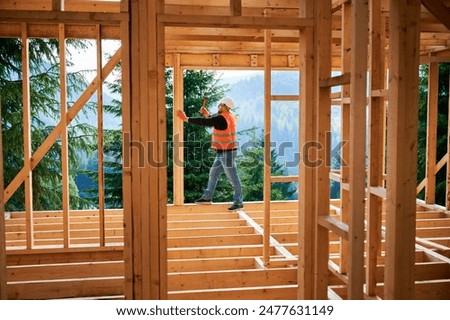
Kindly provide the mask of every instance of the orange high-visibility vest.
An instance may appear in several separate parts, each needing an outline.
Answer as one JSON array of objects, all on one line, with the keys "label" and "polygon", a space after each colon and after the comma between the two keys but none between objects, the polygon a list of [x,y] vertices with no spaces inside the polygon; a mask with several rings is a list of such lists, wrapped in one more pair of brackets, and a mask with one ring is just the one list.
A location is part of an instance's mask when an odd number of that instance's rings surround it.
[{"label": "orange high-visibility vest", "polygon": [[223,130],[220,130],[213,128],[212,132],[211,141],[211,148],[218,150],[232,150],[237,148],[236,131],[237,118],[229,112],[224,112],[220,114],[226,119],[227,125],[227,129]]}]

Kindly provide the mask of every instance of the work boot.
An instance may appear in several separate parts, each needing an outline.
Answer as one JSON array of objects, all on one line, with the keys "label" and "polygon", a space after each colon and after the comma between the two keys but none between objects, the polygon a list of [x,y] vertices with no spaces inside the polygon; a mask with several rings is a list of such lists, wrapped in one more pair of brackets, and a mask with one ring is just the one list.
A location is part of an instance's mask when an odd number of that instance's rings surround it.
[{"label": "work boot", "polygon": [[194,202],[197,204],[211,204],[211,199],[207,199],[201,198],[199,199],[198,199]]},{"label": "work boot", "polygon": [[235,203],[227,209],[230,211],[231,211],[243,208],[244,207],[243,204],[237,204]]}]

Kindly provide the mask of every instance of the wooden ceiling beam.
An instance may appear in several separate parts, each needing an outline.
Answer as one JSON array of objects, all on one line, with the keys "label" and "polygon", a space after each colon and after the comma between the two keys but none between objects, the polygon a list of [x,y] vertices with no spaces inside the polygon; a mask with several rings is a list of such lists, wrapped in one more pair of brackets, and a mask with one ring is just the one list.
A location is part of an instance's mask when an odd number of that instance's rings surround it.
[{"label": "wooden ceiling beam", "polygon": [[228,28],[259,29],[257,28],[268,29],[299,29],[305,27],[310,27],[314,26],[314,19],[310,18],[264,17],[225,16],[210,16],[188,15],[168,14],[158,15],[158,21],[168,26],[180,26],[199,27]]},{"label": "wooden ceiling beam", "polygon": [[65,0],[65,10],[68,11],[92,12],[116,12],[116,13],[120,12],[120,7],[121,3],[117,1],[109,1],[101,0],[103,1],[81,0]]},{"label": "wooden ceiling beam", "polygon": [[[67,39],[96,39],[96,25],[84,25],[68,24],[64,27],[66,28],[65,33]],[[46,24],[32,23],[28,25],[28,36],[34,38],[58,38],[58,24]],[[5,23],[1,24],[0,33],[0,37],[5,38],[9,38],[20,37],[21,31],[21,23]],[[101,27],[101,35],[102,39],[111,39],[120,40],[120,27],[117,25],[107,25]]]},{"label": "wooden ceiling beam", "polygon": [[120,22],[128,20],[128,14],[124,13],[102,13],[80,12],[52,11],[32,11],[10,10],[0,10],[0,22],[43,23],[62,23],[87,24],[116,25],[120,25]]},{"label": "wooden ceiling beam", "polygon": [[449,30],[450,30],[450,9],[440,0],[422,0],[421,2],[426,9],[442,24]]},{"label": "wooden ceiling beam", "polygon": [[[246,36],[259,37],[263,38],[264,34],[263,30],[259,29],[250,29],[228,28],[207,28],[199,27],[195,28],[187,27],[174,27],[168,26],[165,28],[167,36],[178,35],[194,35],[204,35],[227,36]],[[299,34],[299,30],[282,29],[282,30],[271,30],[272,37],[294,37],[298,38]]]}]

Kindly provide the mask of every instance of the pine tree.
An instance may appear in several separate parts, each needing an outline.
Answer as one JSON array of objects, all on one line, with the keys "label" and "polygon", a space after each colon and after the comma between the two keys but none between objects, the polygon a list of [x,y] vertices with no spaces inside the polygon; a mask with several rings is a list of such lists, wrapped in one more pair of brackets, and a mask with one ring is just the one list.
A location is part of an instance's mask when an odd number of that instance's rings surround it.
[{"label": "pine tree", "polygon": [[[184,126],[184,139],[185,155],[184,178],[185,202],[189,203],[193,202],[200,197],[208,181],[209,171],[211,165],[214,158],[214,154],[210,149],[210,128],[189,124]],[[228,87],[219,83],[216,73],[212,71],[206,71],[186,70],[184,73],[184,109],[188,117],[200,117],[199,110],[202,105],[204,96],[208,98],[207,108],[213,113],[216,111],[217,107],[215,103],[222,98]],[[171,142],[173,138],[172,128],[173,124],[173,91],[172,70],[168,69],[166,75],[166,83],[167,129],[169,145],[168,160],[168,202],[173,202],[173,155]],[[230,201],[232,192],[232,189],[223,177],[218,183],[217,190],[214,197],[214,201]]]},{"label": "pine tree", "polygon": [[[449,88],[450,63],[439,63],[439,70],[438,93],[438,108],[437,131],[436,157],[438,161],[447,153],[448,110]],[[417,178],[418,184],[425,178],[426,158],[427,117],[428,74],[428,65],[421,65],[419,72],[419,112],[418,135],[418,171]],[[445,205],[446,181],[446,173],[444,168],[436,174],[436,204]],[[419,198],[424,198],[424,190],[419,194]]]},{"label": "pine tree", "polygon": [[[264,147],[263,134],[257,132],[257,128],[253,128],[239,134],[249,137],[249,141],[242,145],[242,154],[239,158],[239,163],[238,168],[243,188],[244,201],[259,201],[263,200],[264,174]],[[280,183],[275,183],[271,185],[271,200],[289,200],[295,198],[296,188],[293,183],[285,182]],[[287,169],[282,164],[278,162],[278,154],[275,149],[271,149],[271,176],[278,176],[287,175]]]},{"label": "pine tree", "polygon": [[[0,87],[4,167],[4,182],[6,187],[24,165],[22,112],[23,108],[22,95],[22,61],[21,56],[22,44],[20,39],[12,39],[0,38]],[[31,118],[32,151],[35,151],[53,129],[60,118],[59,87],[59,70],[58,39],[29,39],[29,51]],[[61,168],[61,142],[57,141],[33,171],[33,206],[35,210],[54,210],[62,208]],[[91,148],[92,142],[92,129],[88,124],[75,123],[69,127],[69,161],[71,169],[69,177],[70,187],[70,208],[77,208],[90,206],[90,204],[79,197],[78,192],[74,179],[76,173],[73,169],[78,167],[78,151]],[[88,85],[82,72],[67,74],[67,81],[68,97],[73,97]],[[24,191],[22,185],[6,204],[6,210],[24,210]],[[68,40],[76,48],[82,50],[87,47],[84,41]]]}]

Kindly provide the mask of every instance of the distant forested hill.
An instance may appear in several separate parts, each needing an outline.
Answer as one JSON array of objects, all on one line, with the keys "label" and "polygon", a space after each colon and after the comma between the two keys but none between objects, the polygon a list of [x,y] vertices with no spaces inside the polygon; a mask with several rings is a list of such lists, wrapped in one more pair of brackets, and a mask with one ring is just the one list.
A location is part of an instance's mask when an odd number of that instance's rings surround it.
[{"label": "distant forested hill", "polygon": [[[298,170],[297,166],[299,157],[298,135],[299,127],[299,109],[298,102],[280,101],[272,102],[272,113],[271,140],[279,155],[279,160],[284,162],[287,166],[290,174],[297,174]],[[264,77],[263,72],[255,72],[255,74],[241,80],[230,82],[230,90],[228,95],[234,99],[237,108],[236,111],[239,117],[238,130],[243,131],[253,127],[257,127],[262,131],[264,127]],[[272,94],[277,95],[297,95],[299,92],[299,81],[297,72],[280,72],[272,72]],[[331,111],[332,117],[332,143],[334,147],[340,140],[340,108],[333,107]],[[241,145],[245,142],[241,136]]]}]

